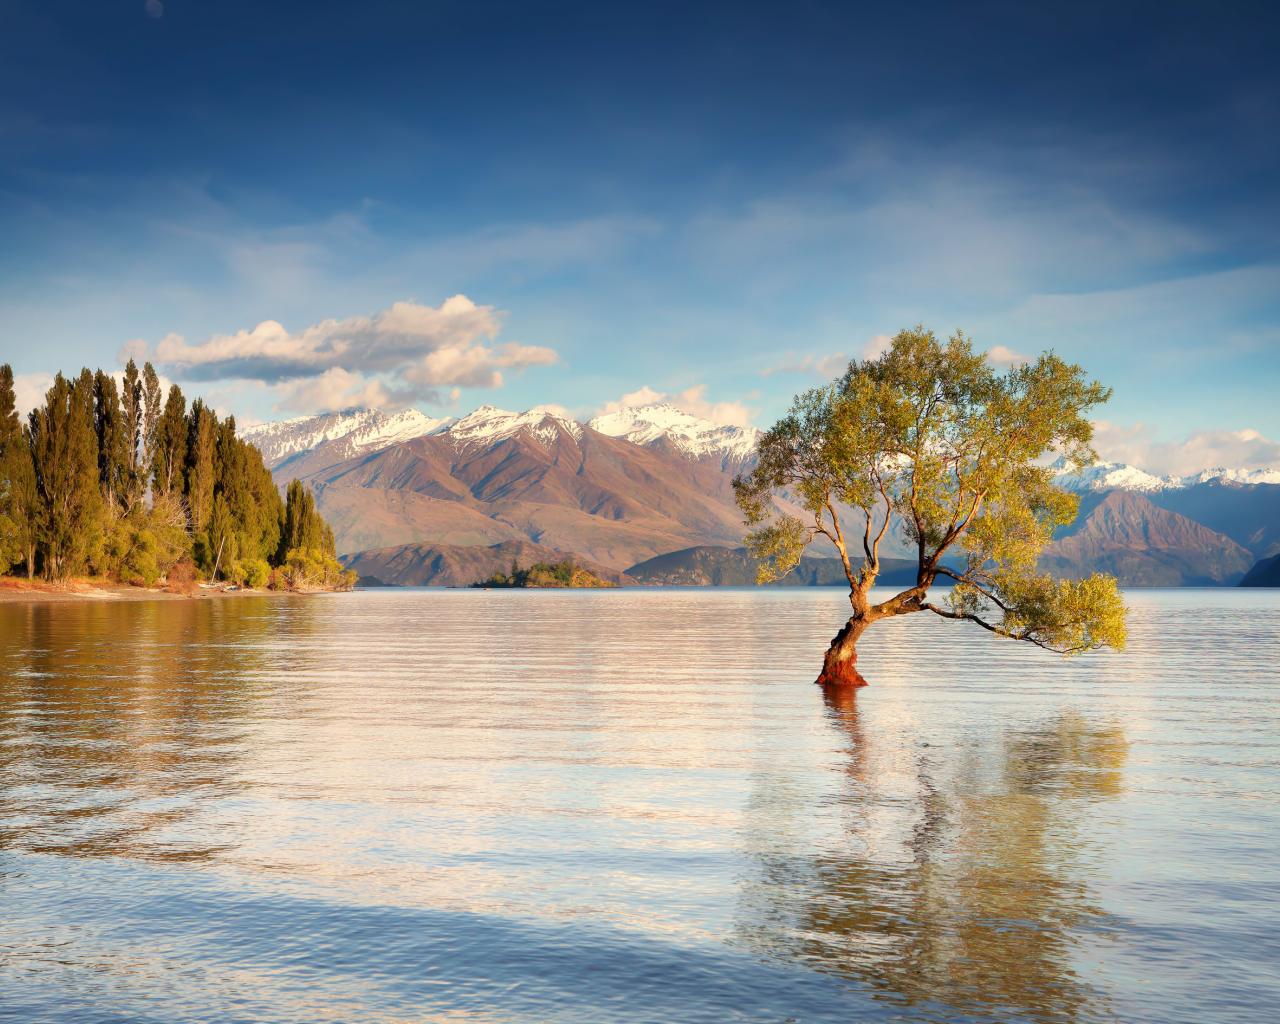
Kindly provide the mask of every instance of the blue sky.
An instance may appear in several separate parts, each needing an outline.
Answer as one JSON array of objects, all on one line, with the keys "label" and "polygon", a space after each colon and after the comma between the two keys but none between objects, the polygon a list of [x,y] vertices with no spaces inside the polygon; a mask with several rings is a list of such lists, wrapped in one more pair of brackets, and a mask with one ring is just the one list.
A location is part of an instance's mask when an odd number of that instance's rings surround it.
[{"label": "blue sky", "polygon": [[1099,436],[1104,453],[1168,473],[1215,465],[1280,465],[1280,146],[1280,17],[1271,4],[612,4],[94,2],[0,5],[0,353],[33,388],[54,369],[117,368],[121,348],[167,359],[165,373],[246,421],[294,415],[361,398],[455,414],[486,403],[518,409],[549,402],[582,417],[643,388],[719,418],[768,426],[797,392],[905,325],[963,330],[1003,358],[1054,348],[1116,388]]}]

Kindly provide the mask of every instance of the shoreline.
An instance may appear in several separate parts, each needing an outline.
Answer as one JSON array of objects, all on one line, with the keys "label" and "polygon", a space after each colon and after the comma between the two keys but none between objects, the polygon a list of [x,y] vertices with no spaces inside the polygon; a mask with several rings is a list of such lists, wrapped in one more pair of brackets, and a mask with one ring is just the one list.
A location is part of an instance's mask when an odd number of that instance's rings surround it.
[{"label": "shoreline", "polygon": [[243,597],[265,597],[308,596],[304,593],[286,590],[238,589],[233,591],[201,590],[189,594],[157,588],[150,589],[123,584],[76,579],[71,580],[64,584],[54,584],[39,580],[31,581],[9,578],[0,581],[0,604],[30,604],[135,601],[178,601],[228,599]]}]

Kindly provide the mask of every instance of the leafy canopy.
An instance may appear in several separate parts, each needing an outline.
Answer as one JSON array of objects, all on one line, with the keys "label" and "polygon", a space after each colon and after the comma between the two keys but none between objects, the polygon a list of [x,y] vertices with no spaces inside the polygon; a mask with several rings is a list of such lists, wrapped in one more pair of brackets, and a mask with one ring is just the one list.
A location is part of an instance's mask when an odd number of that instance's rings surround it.
[{"label": "leafy canopy", "polygon": [[[734,482],[737,500],[752,531],[746,539],[750,554],[761,562],[757,582],[778,578],[794,568],[807,544],[824,535],[838,548],[850,586],[855,615],[865,621],[922,610],[974,622],[995,633],[1072,655],[1101,646],[1124,647],[1124,608],[1114,578],[1100,574],[1081,581],[1057,581],[1036,573],[1036,559],[1057,527],[1074,521],[1080,499],[1054,486],[1050,469],[1037,463],[1049,452],[1060,452],[1080,468],[1097,461],[1086,411],[1109,399],[1112,392],[1051,352],[999,374],[959,331],[944,344],[921,326],[898,333],[889,351],[875,361],[852,361],[842,379],[798,396],[789,413],[761,438],[757,469]],[[917,584],[880,605],[870,606],[866,596],[880,570],[879,548],[895,515],[918,554]],[[927,602],[927,591],[940,576],[956,583],[944,608]],[[781,511],[774,499],[781,491],[805,512],[801,517]]]}]

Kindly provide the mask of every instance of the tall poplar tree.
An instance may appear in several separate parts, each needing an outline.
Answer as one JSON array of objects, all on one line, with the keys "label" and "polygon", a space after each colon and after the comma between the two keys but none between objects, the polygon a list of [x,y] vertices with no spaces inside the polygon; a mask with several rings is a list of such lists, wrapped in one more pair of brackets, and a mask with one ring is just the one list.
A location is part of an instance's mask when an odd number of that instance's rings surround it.
[{"label": "tall poplar tree", "polygon": [[139,462],[139,446],[142,435],[144,417],[143,396],[143,383],[134,359],[130,359],[126,365],[121,390],[121,404],[123,420],[123,442],[125,458],[125,473],[122,505],[126,511],[132,510],[141,500],[145,485]]},{"label": "tall poplar tree", "polygon": [[162,394],[158,376],[151,363],[147,362],[143,366],[141,385],[143,407],[140,442],[141,452],[139,458],[138,471],[141,482],[141,491],[146,492],[148,482],[153,472],[157,449],[158,434],[162,412]]},{"label": "tall poplar tree", "polygon": [[187,439],[186,402],[180,388],[176,384],[171,386],[162,412],[157,420],[152,462],[153,490],[160,497],[169,498],[177,488],[179,495],[184,488],[183,472],[186,459]]},{"label": "tall poplar tree", "polygon": [[86,368],[74,385],[58,373],[42,407],[30,414],[30,437],[36,488],[39,500],[38,535],[44,554],[46,575],[51,579],[64,579],[84,562],[96,530],[100,530],[101,501],[98,483],[98,452],[93,420],[93,375]]},{"label": "tall poplar tree", "polygon": [[18,561],[25,562],[28,578],[34,575],[37,537],[38,498],[36,491],[29,436],[17,411],[13,371],[8,363],[0,366],[0,515],[5,521],[0,524],[1,542],[8,546],[3,558],[6,563],[5,571]]},{"label": "tall poplar tree", "polygon": [[93,377],[94,422],[98,451],[97,455],[99,483],[103,501],[103,511],[110,518],[116,518],[128,509],[129,470],[128,431],[125,414],[114,377],[99,369]]},{"label": "tall poplar tree", "polygon": [[196,533],[204,532],[212,510],[216,474],[217,417],[198,397],[193,402],[187,419],[188,433],[186,467],[186,493],[191,530]]}]

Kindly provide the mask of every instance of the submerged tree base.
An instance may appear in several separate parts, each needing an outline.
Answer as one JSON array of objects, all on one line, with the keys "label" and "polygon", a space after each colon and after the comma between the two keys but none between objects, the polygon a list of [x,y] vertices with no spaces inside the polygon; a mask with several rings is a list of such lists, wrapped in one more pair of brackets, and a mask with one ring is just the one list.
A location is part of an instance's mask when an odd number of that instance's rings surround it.
[{"label": "submerged tree base", "polygon": [[845,658],[837,658],[834,651],[829,651],[820,676],[815,680],[816,684],[826,687],[860,687],[868,685],[868,681],[860,675],[856,667],[857,655],[854,651]]}]

